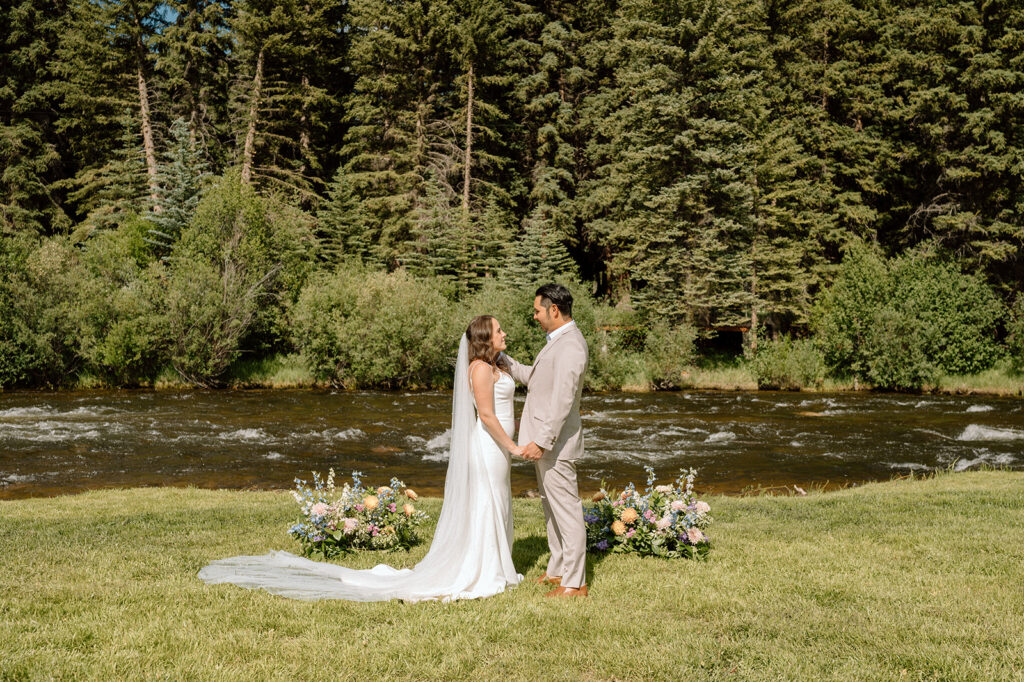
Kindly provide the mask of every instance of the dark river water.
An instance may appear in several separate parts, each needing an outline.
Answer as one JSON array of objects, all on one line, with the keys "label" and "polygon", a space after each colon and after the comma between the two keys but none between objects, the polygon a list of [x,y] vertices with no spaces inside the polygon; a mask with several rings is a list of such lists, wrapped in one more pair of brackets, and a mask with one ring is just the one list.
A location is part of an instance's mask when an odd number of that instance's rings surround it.
[{"label": "dark river water", "polygon": [[[422,493],[439,494],[443,488],[450,421],[450,394],[440,392],[402,393],[278,390],[260,391],[0,393],[0,499],[74,492],[96,488],[162,485],[237,488],[291,488],[295,477],[334,467],[343,481],[353,469],[362,471],[370,484],[385,483],[393,474]],[[583,401],[586,456],[578,465],[582,492],[598,490],[602,478],[619,489],[628,481],[645,482],[644,465],[654,466],[661,481],[673,478],[680,468],[696,467],[699,491],[737,493],[754,488],[788,485],[836,487],[944,468],[964,469],[986,465],[1024,469],[1024,402],[1019,398],[750,392],[684,392],[673,393],[585,395]],[[512,469],[512,492],[519,494],[536,487],[532,464],[516,460]]]}]

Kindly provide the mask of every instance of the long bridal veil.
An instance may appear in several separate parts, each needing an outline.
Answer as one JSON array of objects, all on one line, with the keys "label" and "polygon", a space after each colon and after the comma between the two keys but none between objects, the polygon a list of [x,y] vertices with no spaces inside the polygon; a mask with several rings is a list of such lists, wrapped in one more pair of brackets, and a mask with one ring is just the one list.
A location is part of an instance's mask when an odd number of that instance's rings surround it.
[{"label": "long bridal veil", "polygon": [[[468,343],[464,334],[460,343],[454,378],[451,439],[443,502],[431,545],[425,557],[411,569],[396,569],[382,564],[366,570],[351,569],[329,563],[313,561],[282,551],[275,551],[259,556],[242,556],[213,561],[199,571],[199,578],[208,583],[232,583],[243,587],[260,589],[290,598],[307,600],[340,599],[359,601],[453,599],[485,596],[504,589],[504,580],[498,587],[483,574],[493,569],[494,560],[487,555],[496,551],[488,540],[487,506],[496,504],[486,470],[479,457],[473,457],[476,444],[474,404],[468,378]],[[518,582],[517,575],[509,584]]]}]

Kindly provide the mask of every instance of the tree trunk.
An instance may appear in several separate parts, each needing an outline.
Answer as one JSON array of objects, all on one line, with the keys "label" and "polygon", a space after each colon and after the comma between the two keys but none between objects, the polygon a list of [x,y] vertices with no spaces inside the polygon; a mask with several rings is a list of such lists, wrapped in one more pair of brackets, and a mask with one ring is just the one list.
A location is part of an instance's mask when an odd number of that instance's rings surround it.
[{"label": "tree trunk", "polygon": [[299,140],[302,159],[302,163],[300,169],[300,174],[305,175],[308,168],[307,160],[309,159],[310,149],[310,142],[311,136],[309,131],[308,102],[307,98],[309,87],[309,77],[304,73],[301,78],[303,97],[303,101],[300,119],[300,136]]},{"label": "tree trunk", "polygon": [[247,132],[243,150],[243,161],[241,175],[242,184],[250,184],[252,172],[254,147],[260,95],[263,75],[264,55],[264,49],[260,48],[253,85],[253,91],[250,104]]},{"label": "tree trunk", "polygon": [[466,140],[464,156],[464,169],[463,188],[462,207],[463,217],[467,224],[469,220],[470,206],[471,153],[472,137],[473,93],[473,67],[470,63],[467,76],[467,106],[466,129]]},{"label": "tree trunk", "polygon": [[148,95],[147,84],[140,64],[137,69],[140,107],[141,126],[150,192],[150,198],[153,204],[153,212],[161,212],[157,202],[159,198],[158,192],[159,188],[157,179],[158,171]]}]

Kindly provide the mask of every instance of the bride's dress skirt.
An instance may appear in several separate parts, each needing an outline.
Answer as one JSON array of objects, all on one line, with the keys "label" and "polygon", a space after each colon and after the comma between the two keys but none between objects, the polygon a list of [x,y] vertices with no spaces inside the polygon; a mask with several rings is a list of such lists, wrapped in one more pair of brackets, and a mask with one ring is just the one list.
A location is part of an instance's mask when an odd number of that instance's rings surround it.
[{"label": "bride's dress skirt", "polygon": [[[240,556],[214,561],[200,570],[199,577],[208,583],[229,583],[301,600],[338,599],[358,601],[379,601],[397,599],[408,601],[465,599],[492,596],[522,581],[512,562],[513,525],[509,475],[511,457],[499,447],[477,419],[468,436],[468,450],[458,462],[450,462],[444,503],[430,549],[424,559],[411,569],[396,569],[384,564],[365,570],[352,569],[330,563],[313,561],[281,550],[258,556]],[[504,428],[511,435],[513,430],[512,403],[515,383],[504,374],[495,385],[495,407]]]}]

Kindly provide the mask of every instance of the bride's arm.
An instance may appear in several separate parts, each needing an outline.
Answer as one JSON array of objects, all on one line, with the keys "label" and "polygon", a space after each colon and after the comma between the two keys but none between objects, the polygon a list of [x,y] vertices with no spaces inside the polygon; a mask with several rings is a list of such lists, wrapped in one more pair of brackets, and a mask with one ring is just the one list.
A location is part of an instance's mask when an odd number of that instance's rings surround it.
[{"label": "bride's arm", "polygon": [[502,427],[494,411],[493,388],[495,382],[492,367],[485,362],[477,362],[470,370],[471,386],[473,390],[479,417],[492,438],[501,448],[517,454],[518,448]]}]

